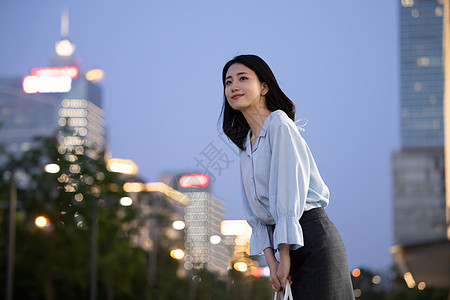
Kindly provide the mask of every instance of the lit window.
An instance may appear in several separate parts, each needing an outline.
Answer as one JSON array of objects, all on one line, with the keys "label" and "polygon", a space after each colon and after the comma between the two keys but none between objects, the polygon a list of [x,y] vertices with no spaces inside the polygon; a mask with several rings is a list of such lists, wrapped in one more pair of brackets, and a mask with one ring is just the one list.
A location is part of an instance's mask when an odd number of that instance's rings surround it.
[{"label": "lit window", "polygon": [[434,105],[435,104],[437,103],[437,97],[435,95],[431,95],[429,99],[430,103]]},{"label": "lit window", "polygon": [[414,85],[414,90],[417,91],[421,91],[422,89],[422,84],[419,82],[415,82]]},{"label": "lit window", "polygon": [[420,66],[429,66],[430,64],[430,58],[428,57],[418,57],[417,60],[417,65]]},{"label": "lit window", "polygon": [[403,7],[412,7],[414,5],[414,1],[412,0],[401,0],[401,3]]}]

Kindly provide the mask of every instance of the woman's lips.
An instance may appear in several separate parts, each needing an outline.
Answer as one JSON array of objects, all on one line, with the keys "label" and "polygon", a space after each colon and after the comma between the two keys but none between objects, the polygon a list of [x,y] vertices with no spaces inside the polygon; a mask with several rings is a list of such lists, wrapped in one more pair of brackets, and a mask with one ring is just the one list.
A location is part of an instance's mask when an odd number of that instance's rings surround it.
[{"label": "woman's lips", "polygon": [[233,95],[232,98],[233,99],[237,99],[243,96],[243,94],[235,94],[237,95]]}]

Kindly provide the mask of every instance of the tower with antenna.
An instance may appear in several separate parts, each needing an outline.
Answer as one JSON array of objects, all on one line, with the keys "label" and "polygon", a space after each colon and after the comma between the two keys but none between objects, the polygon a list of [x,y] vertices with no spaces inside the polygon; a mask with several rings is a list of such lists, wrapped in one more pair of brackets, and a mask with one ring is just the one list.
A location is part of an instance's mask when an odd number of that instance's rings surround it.
[{"label": "tower with antenna", "polygon": [[76,48],[75,44],[70,41],[68,37],[69,35],[69,11],[67,8],[63,8],[61,15],[61,39],[55,43],[55,51],[58,56],[52,59],[52,66],[60,66],[71,65],[76,64],[72,57],[72,55]]},{"label": "tower with antenna", "polygon": [[62,126],[68,127],[71,131],[70,136],[60,136],[60,143],[66,147],[91,146],[101,149],[106,148],[106,138],[103,115],[101,86],[97,83],[102,77],[103,72],[98,69],[86,71],[80,68],[79,59],[73,57],[76,45],[69,40],[69,13],[68,9],[63,9],[61,17],[61,38],[55,44],[56,55],[50,59],[50,65],[42,66],[38,61],[35,66],[30,66],[30,73],[22,78],[0,78],[0,110],[8,114],[1,116],[2,126],[0,133],[0,140],[11,152],[18,153],[30,148],[35,136],[52,136]]}]

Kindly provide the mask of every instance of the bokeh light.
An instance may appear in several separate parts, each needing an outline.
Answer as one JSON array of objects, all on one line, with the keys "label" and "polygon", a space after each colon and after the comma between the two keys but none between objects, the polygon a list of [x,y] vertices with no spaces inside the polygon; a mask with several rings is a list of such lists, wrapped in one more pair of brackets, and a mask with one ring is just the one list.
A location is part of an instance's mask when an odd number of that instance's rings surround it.
[{"label": "bokeh light", "polygon": [[133,182],[128,182],[124,184],[123,188],[125,192],[140,192],[144,190],[145,186],[143,183]]},{"label": "bokeh light", "polygon": [[185,253],[184,252],[182,249],[175,249],[170,252],[170,256],[175,259],[180,260],[183,258],[184,258]]},{"label": "bokeh light", "polygon": [[252,274],[254,277],[258,277],[257,278],[262,276],[263,274],[263,269],[261,267],[257,267],[252,270]]},{"label": "bokeh light", "polygon": [[411,273],[410,272],[406,272],[404,275],[404,279],[408,287],[412,289],[413,288],[414,288],[416,284],[414,279]]},{"label": "bokeh light", "polygon": [[379,275],[375,275],[374,277],[373,275],[372,282],[374,284],[379,284],[381,281],[381,277]]},{"label": "bokeh light", "polygon": [[185,222],[180,220],[176,220],[178,221],[174,221],[172,225],[174,229],[179,230],[183,230],[185,227]]},{"label": "bokeh light", "polygon": [[213,244],[219,244],[221,241],[221,237],[217,235],[212,235],[210,238],[210,243]]},{"label": "bokeh light", "polygon": [[242,272],[248,271],[247,270],[247,264],[244,262],[236,262],[234,265],[234,267],[237,271]]},{"label": "bokeh light", "polygon": [[131,160],[123,159],[117,159],[116,158],[108,160],[107,165],[108,170],[112,172],[120,173],[125,174],[132,175],[136,174],[138,169],[136,164]]},{"label": "bokeh light", "polygon": [[360,269],[356,268],[352,271],[352,276],[354,277],[358,277],[362,274],[361,273]]},{"label": "bokeh light", "polygon": [[418,289],[420,290],[424,290],[426,287],[426,283],[424,282],[420,282],[418,285]]},{"label": "bokeh light", "polygon": [[120,200],[120,204],[123,206],[131,206],[133,202],[132,198],[128,197],[122,197]]},{"label": "bokeh light", "polygon": [[101,81],[104,77],[104,71],[101,69],[91,69],[93,70],[89,70],[86,74],[85,77],[88,81],[95,82]]},{"label": "bokeh light", "polygon": [[41,228],[45,227],[49,225],[49,221],[46,217],[42,216],[40,216],[35,219],[35,223],[37,227]]},{"label": "bokeh light", "polygon": [[45,172],[54,174],[59,172],[60,170],[60,168],[58,164],[47,164],[44,168]]}]

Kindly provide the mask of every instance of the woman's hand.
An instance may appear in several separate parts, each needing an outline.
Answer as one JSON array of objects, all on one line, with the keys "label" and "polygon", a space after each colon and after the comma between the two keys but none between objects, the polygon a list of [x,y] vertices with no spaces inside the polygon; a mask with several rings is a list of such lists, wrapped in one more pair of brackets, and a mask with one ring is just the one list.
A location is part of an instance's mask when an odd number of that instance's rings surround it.
[{"label": "woman's hand", "polygon": [[264,251],[265,258],[270,271],[270,280],[272,287],[273,291],[280,291],[282,288],[281,284],[277,276],[276,275],[278,268],[279,263],[276,259],[272,248],[266,248]]},{"label": "woman's hand", "polygon": [[280,257],[280,261],[276,272],[276,276],[281,286],[279,288],[284,289],[286,285],[286,279],[287,281],[288,279],[291,284],[291,279],[289,275],[290,269],[290,265],[291,261],[290,259],[289,252],[290,246],[285,244],[280,244],[279,247]]},{"label": "woman's hand", "polygon": [[280,257],[280,262],[278,262],[274,255],[273,248],[266,248],[264,251],[265,258],[270,271],[270,280],[272,287],[273,291],[280,291],[284,289],[286,285],[286,279],[291,283],[291,279],[289,275],[290,269],[290,262],[289,249],[290,249],[289,245],[281,244],[279,245]]}]

